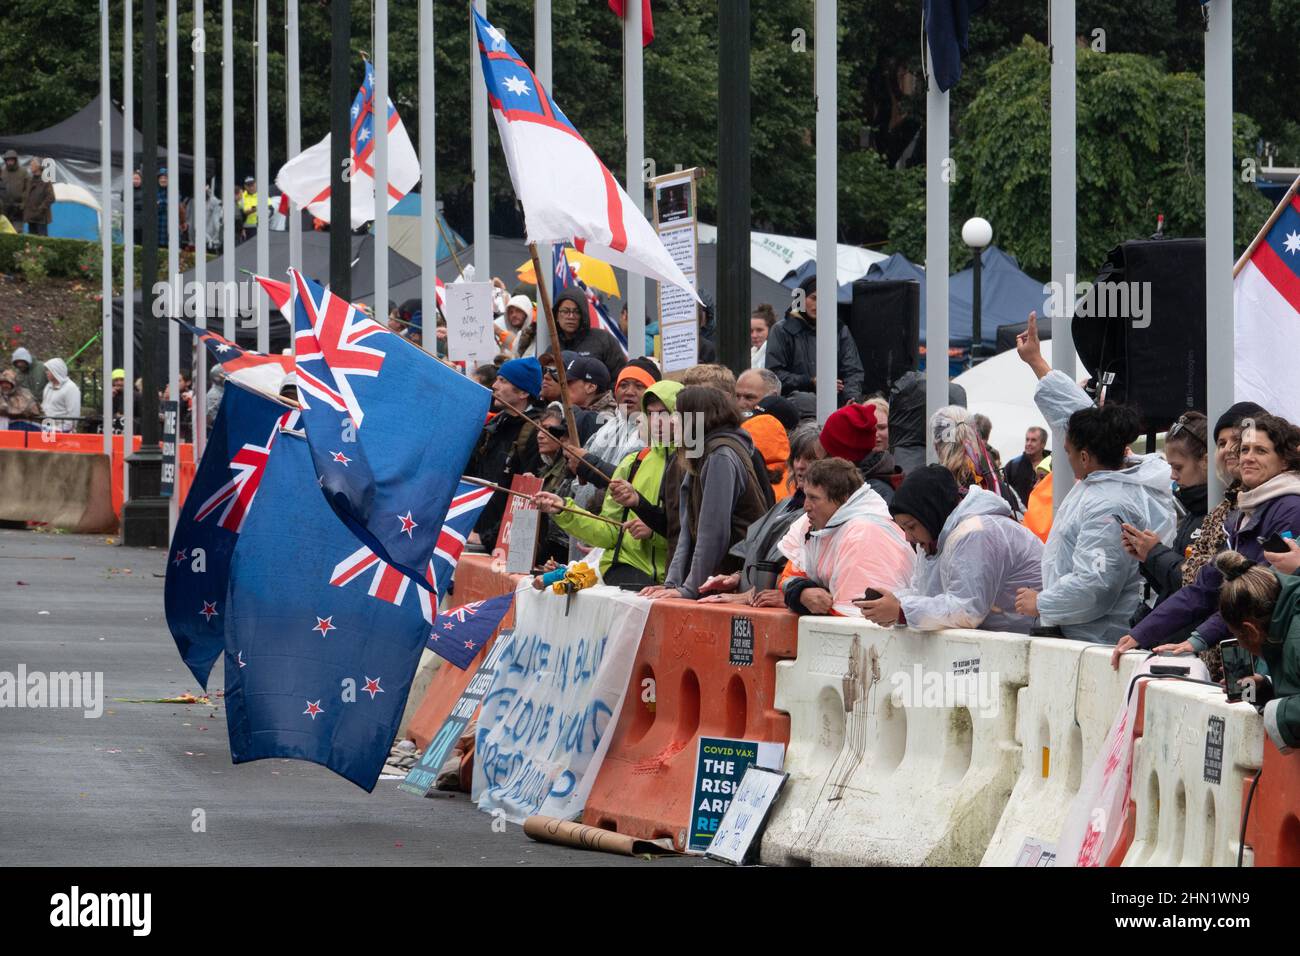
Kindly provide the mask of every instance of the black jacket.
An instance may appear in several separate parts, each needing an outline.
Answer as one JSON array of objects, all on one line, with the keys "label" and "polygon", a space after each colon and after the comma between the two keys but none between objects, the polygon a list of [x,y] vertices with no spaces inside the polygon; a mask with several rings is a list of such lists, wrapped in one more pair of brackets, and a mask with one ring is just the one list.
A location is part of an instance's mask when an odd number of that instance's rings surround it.
[{"label": "black jacket", "polygon": [[[466,470],[468,476],[480,478],[508,488],[514,475],[529,473],[540,475],[544,467],[537,445],[534,426],[506,412],[500,412],[486,425]],[[480,515],[475,527],[485,548],[491,552],[496,545],[497,536],[504,513],[507,496],[501,492],[495,492]],[[535,405],[526,410],[530,418],[539,419],[545,410]]]},{"label": "black jacket", "polygon": [[887,505],[893,501],[895,487],[891,479],[898,470],[893,458],[888,452],[882,450],[874,451],[858,463],[857,467],[865,482],[882,497]]},{"label": "black jacket", "polygon": [[[765,365],[782,383],[782,396],[801,391],[815,391],[813,380],[816,375],[816,328],[793,312],[788,314],[773,326],[768,337]],[[836,377],[843,381],[844,389],[839,395],[839,405],[861,398],[864,375],[860,354],[846,326],[836,320],[838,337]]]},{"label": "black jacket", "polygon": [[[1032,490],[1036,483],[1036,466],[1022,453],[1007,463],[1003,470],[1005,481],[1015,490],[1021,501],[1027,505]],[[1043,461],[1050,461],[1050,453],[1045,452]]]},{"label": "black jacket", "polygon": [[1142,575],[1158,596],[1157,604],[1182,587],[1182,567],[1187,549],[1198,535],[1208,511],[1208,486],[1203,484],[1189,487],[1180,487],[1175,494],[1185,511],[1178,525],[1172,548],[1158,542],[1148,554],[1147,559],[1139,565]]},{"label": "black jacket", "polygon": [[575,287],[562,291],[553,305],[553,312],[558,311],[561,302],[569,300],[578,306],[583,316],[578,327],[572,335],[568,335],[557,325],[561,350],[591,356],[600,360],[610,372],[611,386],[618,374],[627,362],[627,357],[622,348],[612,334],[603,329],[590,327],[588,319],[588,305],[585,293]]}]

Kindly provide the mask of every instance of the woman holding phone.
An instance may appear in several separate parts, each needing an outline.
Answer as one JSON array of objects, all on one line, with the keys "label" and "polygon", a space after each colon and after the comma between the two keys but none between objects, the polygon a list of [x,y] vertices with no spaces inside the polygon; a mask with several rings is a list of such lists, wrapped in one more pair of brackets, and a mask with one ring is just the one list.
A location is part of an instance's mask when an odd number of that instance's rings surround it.
[{"label": "woman holding phone", "polygon": [[[1264,717],[1265,728],[1271,740],[1284,755],[1300,743],[1300,578],[1260,565],[1246,555],[1229,551],[1219,556],[1214,564],[1222,577],[1219,600],[1219,613],[1228,631],[1256,660],[1255,673],[1240,679],[1245,699],[1254,704]],[[1261,659],[1265,667],[1257,667]]]},{"label": "woman holding phone", "polygon": [[[1255,563],[1264,561],[1264,543],[1276,535],[1300,530],[1300,429],[1278,416],[1266,414],[1243,420],[1239,459],[1241,486],[1236,505],[1225,523],[1227,546]],[[1216,564],[1203,566],[1194,581],[1171,596],[1121,639],[1112,655],[1112,665],[1117,668],[1122,652],[1137,648],[1155,649],[1159,653],[1201,652],[1218,644],[1229,632],[1219,612],[1219,590],[1224,578]],[[1172,643],[1162,643],[1190,624],[1196,628],[1189,640]]]}]

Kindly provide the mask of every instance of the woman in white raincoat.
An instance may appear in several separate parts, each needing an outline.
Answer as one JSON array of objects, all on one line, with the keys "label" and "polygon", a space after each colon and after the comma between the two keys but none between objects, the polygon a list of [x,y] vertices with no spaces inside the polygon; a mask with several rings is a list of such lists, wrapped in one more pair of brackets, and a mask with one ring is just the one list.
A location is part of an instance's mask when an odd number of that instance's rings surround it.
[{"label": "woman in white raincoat", "polygon": [[885,626],[901,623],[924,631],[951,628],[980,628],[993,631],[1028,633],[1034,620],[1015,611],[1016,594],[1021,588],[1040,589],[1043,545],[1036,535],[1013,518],[1010,506],[997,494],[972,486],[963,494],[953,474],[944,465],[934,464],[910,473],[897,490],[889,510],[911,543],[919,548],[919,557],[910,584],[892,594],[883,585],[871,584],[883,596],[875,601],[854,601],[868,619]]},{"label": "woman in white raincoat", "polygon": [[1126,457],[1126,447],[1138,437],[1142,423],[1134,410],[1120,405],[1093,406],[1086,393],[1064,373],[1051,370],[1040,351],[1035,313],[1030,313],[1027,331],[1018,336],[1017,351],[1040,379],[1034,395],[1038,408],[1053,428],[1066,427],[1065,451],[1077,481],[1059,505],[1044,551],[1042,568],[1043,590],[1023,589],[1017,597],[1016,611],[1038,617],[1041,627],[1058,627],[1066,638],[1113,644],[1129,632],[1130,622],[1140,602],[1141,577],[1138,562],[1125,552],[1122,543],[1121,523],[1152,529],[1166,545],[1173,540],[1176,524],[1170,465],[1157,456]]},{"label": "woman in white raincoat", "polygon": [[810,464],[804,477],[805,513],[793,523],[778,547],[789,562],[782,582],[786,606],[795,612],[860,617],[861,611],[853,604],[871,583],[892,589],[903,587],[910,578],[915,558],[902,532],[890,517],[883,498],[864,481],[855,465],[842,459],[828,458]]}]

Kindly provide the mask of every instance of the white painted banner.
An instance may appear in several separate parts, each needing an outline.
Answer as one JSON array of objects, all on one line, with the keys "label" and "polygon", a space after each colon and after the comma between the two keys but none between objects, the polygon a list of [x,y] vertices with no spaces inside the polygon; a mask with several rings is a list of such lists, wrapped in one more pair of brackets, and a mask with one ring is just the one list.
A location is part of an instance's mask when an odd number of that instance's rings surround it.
[{"label": "white painted banner", "polygon": [[476,741],[472,797],[485,812],[502,811],[506,819],[521,824],[527,816],[539,814],[570,820],[580,815],[613,736],[651,602],[612,587],[600,586],[575,593],[571,601],[550,591],[520,590],[516,599],[514,639],[497,667],[494,681],[483,702]]}]

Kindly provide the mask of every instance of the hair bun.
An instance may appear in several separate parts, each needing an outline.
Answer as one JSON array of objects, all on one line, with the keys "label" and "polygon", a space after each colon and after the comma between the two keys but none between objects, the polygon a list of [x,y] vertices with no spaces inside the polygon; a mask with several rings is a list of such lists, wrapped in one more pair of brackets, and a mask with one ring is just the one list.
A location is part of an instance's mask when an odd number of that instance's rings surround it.
[{"label": "hair bun", "polygon": [[1241,577],[1257,565],[1248,558],[1236,551],[1225,551],[1215,559],[1215,564],[1226,580],[1231,581]]}]

